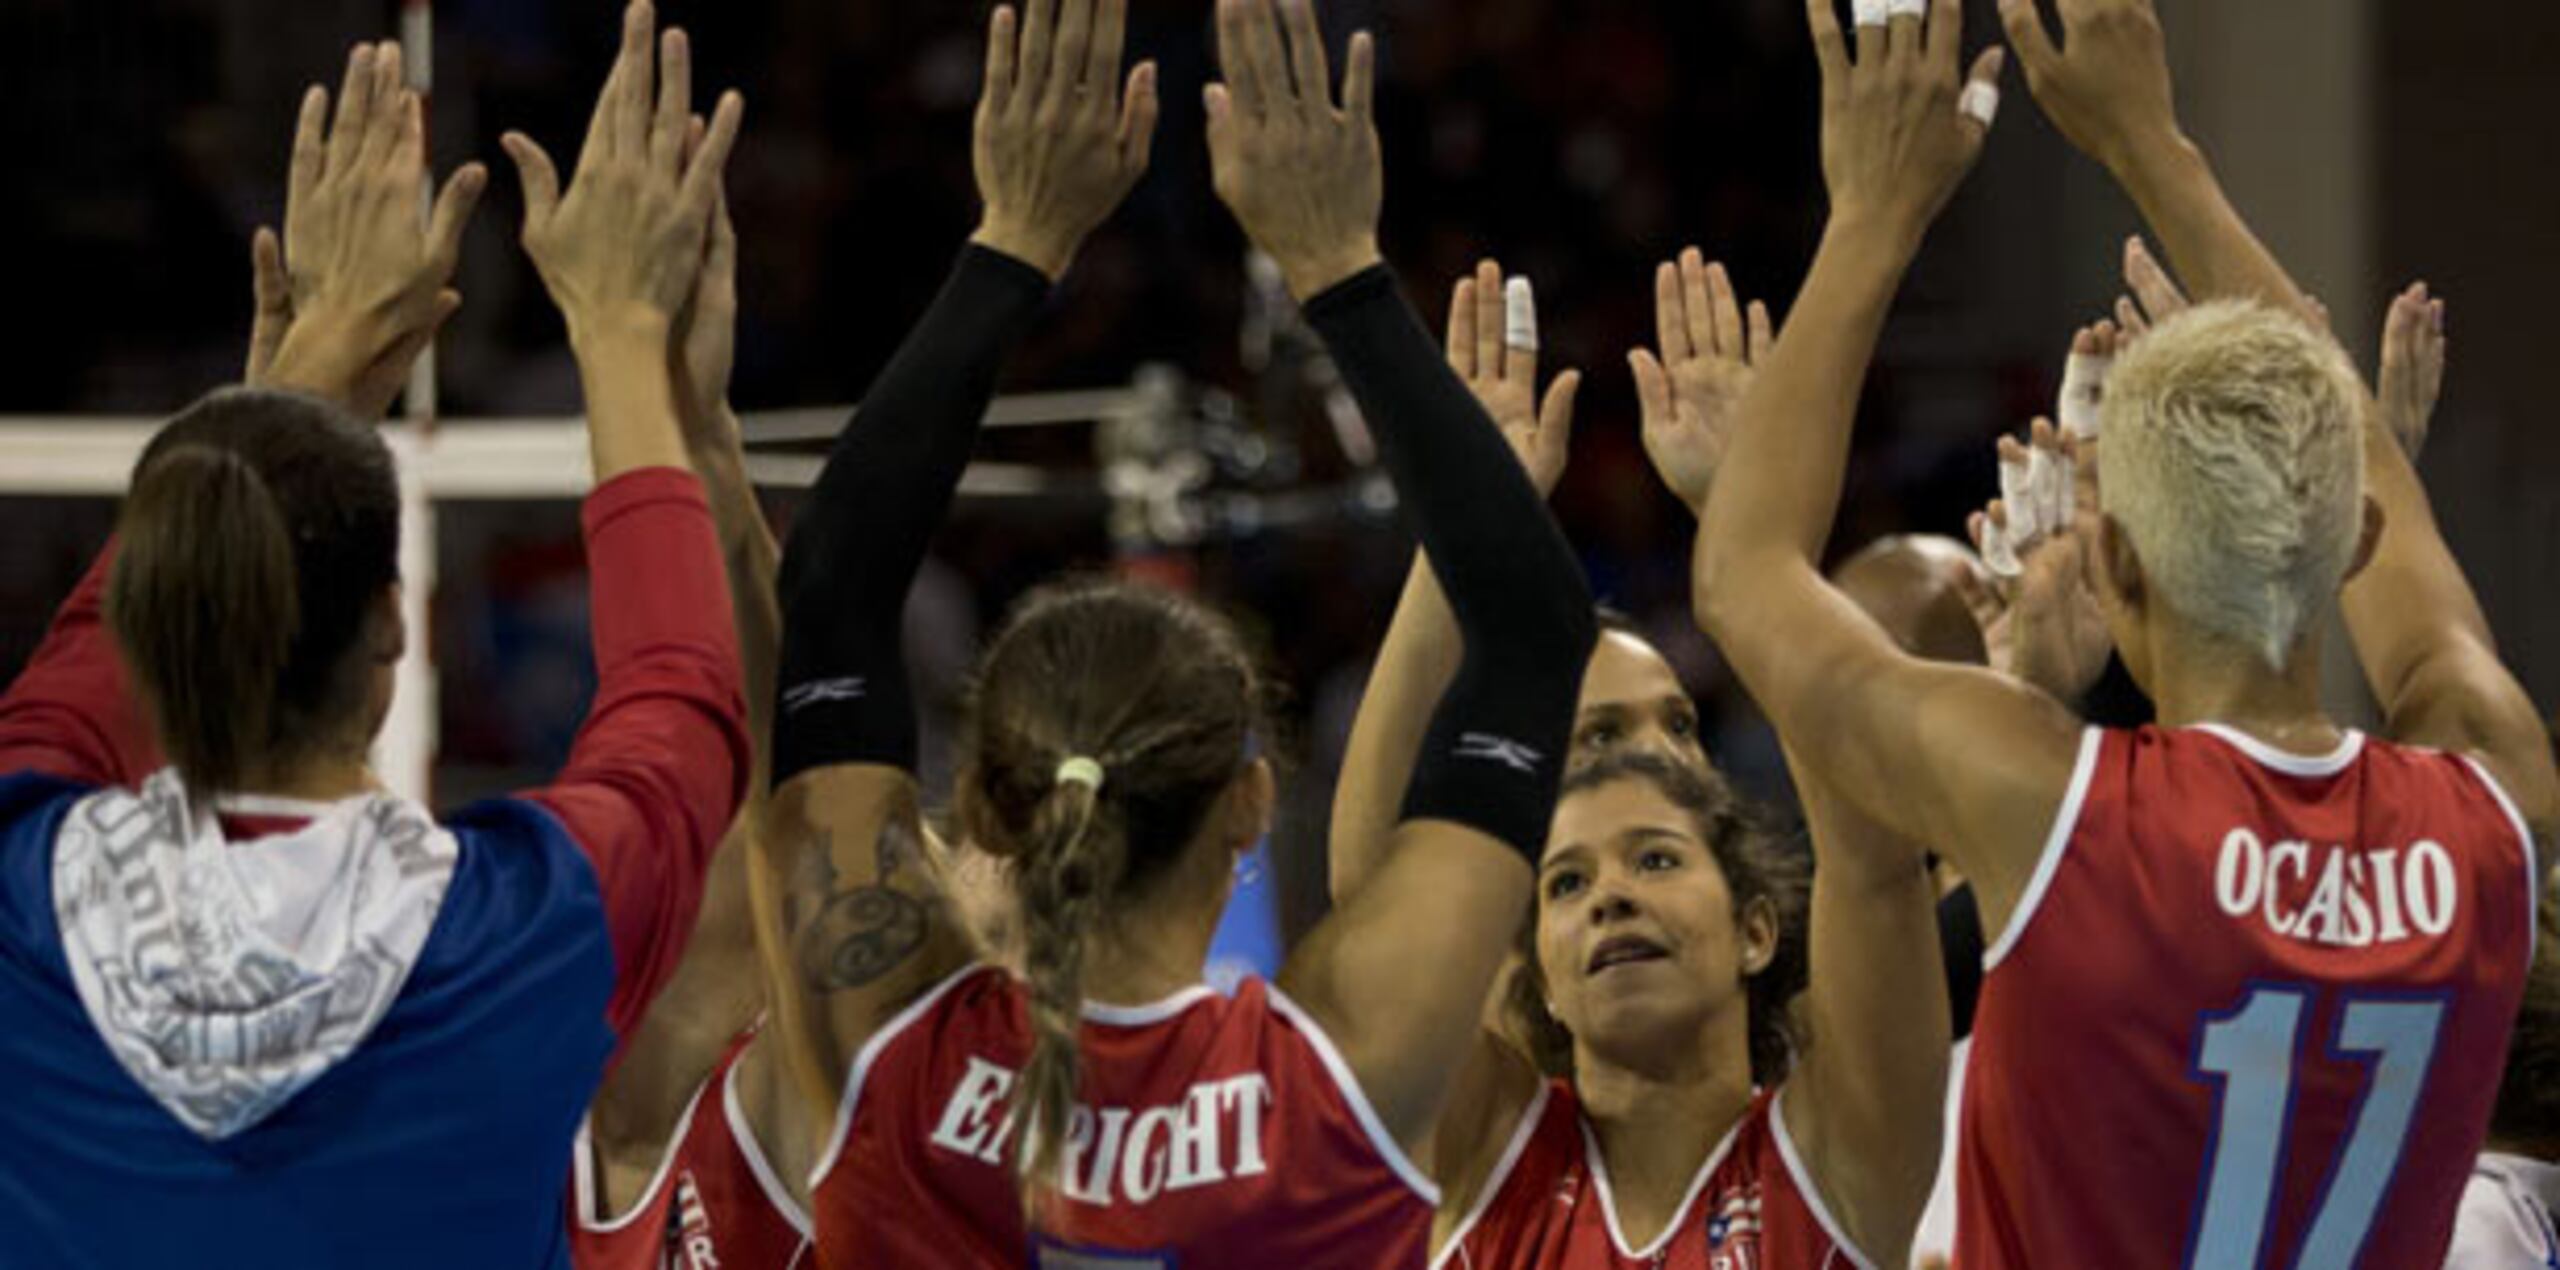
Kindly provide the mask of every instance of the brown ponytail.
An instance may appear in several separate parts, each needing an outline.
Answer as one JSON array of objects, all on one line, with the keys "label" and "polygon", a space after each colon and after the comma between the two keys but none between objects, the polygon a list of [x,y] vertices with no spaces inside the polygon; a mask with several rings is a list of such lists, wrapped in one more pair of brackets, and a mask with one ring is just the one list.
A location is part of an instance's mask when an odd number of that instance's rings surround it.
[{"label": "brown ponytail", "polygon": [[120,549],[105,601],[137,682],[153,707],[162,745],[194,792],[238,788],[271,733],[275,690],[299,627],[297,588],[290,539],[275,500],[257,471],[232,451],[200,445],[172,446],[136,480],[122,517]]},{"label": "brown ponytail", "polygon": [[[1033,1046],[1013,1095],[1015,1161],[1031,1213],[1056,1180],[1081,1074],[1079,1040],[1088,936],[1107,925],[1123,903],[1167,874],[1195,840],[1212,805],[1250,764],[1255,737],[1266,734],[1265,686],[1230,625],[1197,604],[1152,587],[1084,580],[1042,588],[1020,603],[985,654],[973,699],[958,795],[983,813],[984,848],[1009,858],[1024,928],[1027,1011]],[[1060,778],[1060,764],[1081,757],[1101,768],[1099,784]]]},{"label": "brown ponytail", "polygon": [[1085,782],[1059,781],[1036,809],[1020,849],[1018,885],[1025,925],[1025,970],[1033,1049],[1020,1074],[1014,1107],[1023,1130],[1016,1161],[1020,1177],[1032,1194],[1057,1174],[1069,1113],[1080,1085],[1078,1034],[1081,1021],[1084,941],[1126,867],[1126,850],[1117,832],[1095,832],[1100,793]]},{"label": "brown ponytail", "polygon": [[120,545],[105,596],[106,618],[170,758],[193,796],[238,789],[332,743],[364,743],[362,627],[369,607],[395,578],[399,507],[389,454],[372,432],[318,399],[276,392],[227,390],[210,395],[165,425],[139,461],[119,522]]}]

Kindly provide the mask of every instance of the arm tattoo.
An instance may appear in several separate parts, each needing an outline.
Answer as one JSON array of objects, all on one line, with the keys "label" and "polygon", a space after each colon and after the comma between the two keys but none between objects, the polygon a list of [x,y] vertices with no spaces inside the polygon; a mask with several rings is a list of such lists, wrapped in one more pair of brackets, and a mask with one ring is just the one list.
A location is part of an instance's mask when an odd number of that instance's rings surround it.
[{"label": "arm tattoo", "polygon": [[892,815],[883,825],[875,842],[876,876],[867,884],[841,891],[830,855],[832,834],[816,830],[803,854],[803,895],[826,897],[799,926],[795,941],[798,967],[804,981],[825,992],[863,988],[904,966],[927,942],[931,924],[931,906],[891,885],[897,870],[920,856],[910,816]]}]

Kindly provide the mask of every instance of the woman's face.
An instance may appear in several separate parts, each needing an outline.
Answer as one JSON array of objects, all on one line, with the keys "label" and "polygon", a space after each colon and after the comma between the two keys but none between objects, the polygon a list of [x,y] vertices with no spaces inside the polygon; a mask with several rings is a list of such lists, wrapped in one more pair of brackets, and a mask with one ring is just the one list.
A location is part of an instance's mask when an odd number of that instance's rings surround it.
[{"label": "woman's face", "polygon": [[1538,877],[1537,950],[1550,1011],[1581,1043],[1602,1052],[1639,1053],[1654,1045],[1694,1044],[1701,1027],[1720,1011],[1746,1009],[1745,978],[1767,964],[1775,949],[1775,923],[1766,905],[1754,904],[1737,920],[1731,889],[1692,817],[1647,780],[1632,777],[1573,794],[1560,803]]},{"label": "woman's face", "polygon": [[1602,634],[1587,666],[1573,734],[1571,762],[1586,763],[1605,754],[1630,749],[1650,751],[1697,770],[1708,770],[1700,738],[1698,712],[1670,664],[1644,639],[1613,630]]}]

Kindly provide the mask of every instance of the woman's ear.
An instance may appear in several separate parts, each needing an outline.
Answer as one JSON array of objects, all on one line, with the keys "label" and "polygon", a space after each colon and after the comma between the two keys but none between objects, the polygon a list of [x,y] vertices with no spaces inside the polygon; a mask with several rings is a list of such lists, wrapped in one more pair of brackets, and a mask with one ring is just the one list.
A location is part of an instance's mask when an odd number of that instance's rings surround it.
[{"label": "woman's ear", "polygon": [[1276,807],[1276,778],[1269,760],[1255,757],[1231,783],[1224,800],[1222,838],[1231,853],[1240,855],[1251,851],[1268,836]]},{"label": "woman's ear", "polygon": [[2101,583],[2107,593],[2121,606],[2130,611],[2140,611],[2146,592],[2146,582],[2140,559],[2133,546],[2131,537],[2114,517],[2102,515],[2099,522],[2097,561],[2102,575]]},{"label": "woman's ear", "polygon": [[1779,922],[1775,905],[1767,898],[1755,898],[1744,905],[1737,927],[1742,943],[1741,968],[1746,978],[1762,973],[1774,962],[1779,946]]}]

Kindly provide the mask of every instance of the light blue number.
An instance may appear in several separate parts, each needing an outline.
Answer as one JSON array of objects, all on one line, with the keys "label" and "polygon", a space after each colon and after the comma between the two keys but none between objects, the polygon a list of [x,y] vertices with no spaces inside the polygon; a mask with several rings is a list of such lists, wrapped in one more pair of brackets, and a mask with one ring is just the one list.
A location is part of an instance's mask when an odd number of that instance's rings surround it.
[{"label": "light blue number", "polygon": [[[2300,1029],[2309,992],[2260,986],[2233,1013],[2209,1017],[2196,1055],[2196,1071],[2221,1081],[2219,1121],[2207,1166],[2204,1194],[2187,1261],[2189,1267],[2255,1266],[2261,1254],[2282,1159]],[[2348,999],[2329,1050],[2333,1057],[2372,1055],[2371,1082],[2295,1263],[2301,1267],[2351,1265],[2367,1237],[2379,1202],[2397,1165],[2434,1050],[2445,1010],[2444,1002]]]},{"label": "light blue number", "polygon": [[2373,1055],[2370,1086],[2297,1261],[2304,1266],[2351,1265],[2365,1240],[2383,1192],[2394,1173],[2436,1045],[2446,1005],[2440,1001],[2350,1000],[2342,1014],[2333,1052]]},{"label": "light blue number", "polygon": [[2208,1165],[2204,1204],[2195,1229],[2188,1265],[2218,1267],[2257,1265],[2283,1146],[2284,1122],[2289,1110],[2296,1042],[2308,993],[2264,988],[2254,990],[2238,1011],[2215,1019],[2204,1029],[2195,1064],[2199,1071],[2221,1078],[2220,1117]]}]

